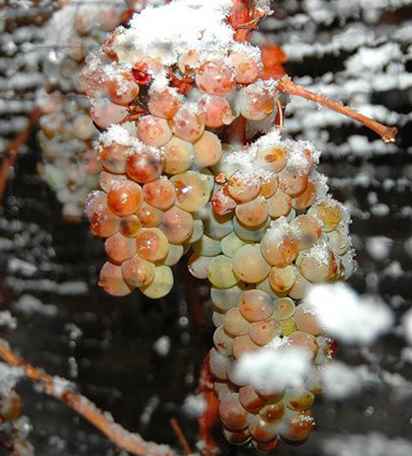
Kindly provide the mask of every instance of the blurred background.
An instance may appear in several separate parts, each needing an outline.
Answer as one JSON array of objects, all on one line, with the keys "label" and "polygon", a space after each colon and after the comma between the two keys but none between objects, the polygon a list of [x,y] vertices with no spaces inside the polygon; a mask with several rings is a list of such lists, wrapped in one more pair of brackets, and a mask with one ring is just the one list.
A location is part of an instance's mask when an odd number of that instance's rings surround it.
[{"label": "blurred background", "polygon": [[[211,344],[213,331],[207,285],[190,278],[183,263],[177,270],[175,290],[165,299],[153,302],[135,293],[126,298],[112,298],[96,287],[97,273],[104,260],[103,243],[90,235],[81,210],[88,191],[96,187],[96,170],[91,144],[97,132],[87,117],[87,100],[80,94],[77,76],[88,52],[101,44],[109,31],[126,20],[131,11],[145,6],[139,1],[117,1],[0,0],[0,159],[4,170],[12,165],[2,196],[0,212],[0,311],[9,310],[19,323],[13,332],[0,328],[1,335],[31,363],[74,382],[78,389],[127,428],[141,433],[145,438],[178,446],[169,419],[177,418],[193,447],[196,441],[196,422],[191,404],[196,393],[200,365]],[[317,400],[314,412],[318,429],[302,448],[282,447],[277,454],[286,456],[412,455],[412,350],[406,346],[398,325],[402,316],[412,305],[412,113],[412,0],[362,0],[287,0],[273,2],[273,15],[264,20],[253,38],[256,43],[268,38],[281,46],[288,56],[287,72],[296,82],[348,104],[382,122],[399,127],[398,143],[386,146],[374,134],[344,118],[300,99],[293,99],[287,109],[286,132],[292,136],[312,141],[322,152],[320,170],[328,176],[332,195],[351,209],[353,242],[357,252],[358,268],[349,282],[359,292],[378,296],[395,311],[397,322],[392,331],[369,348],[339,347],[338,358],[354,366],[366,366],[376,376],[359,395],[341,401]],[[34,390],[29,382],[21,382],[17,388],[24,400],[24,411],[33,428],[29,437],[39,456],[95,456],[119,454],[106,439],[62,404]],[[222,455],[247,454],[247,450],[230,448],[222,442]]]}]

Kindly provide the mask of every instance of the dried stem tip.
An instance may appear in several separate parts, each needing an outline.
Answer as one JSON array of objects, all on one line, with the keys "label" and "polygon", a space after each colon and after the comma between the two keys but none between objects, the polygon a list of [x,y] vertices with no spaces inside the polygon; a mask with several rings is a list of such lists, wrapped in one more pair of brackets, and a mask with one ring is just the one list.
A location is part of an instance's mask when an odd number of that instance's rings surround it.
[{"label": "dried stem tip", "polygon": [[317,94],[310,91],[299,85],[294,84],[289,77],[283,77],[278,83],[277,87],[280,92],[302,97],[315,102],[328,108],[358,121],[381,136],[385,143],[394,143],[398,130],[394,127],[389,127],[378,122],[362,114],[357,112],[337,101],[332,100],[323,95]]}]

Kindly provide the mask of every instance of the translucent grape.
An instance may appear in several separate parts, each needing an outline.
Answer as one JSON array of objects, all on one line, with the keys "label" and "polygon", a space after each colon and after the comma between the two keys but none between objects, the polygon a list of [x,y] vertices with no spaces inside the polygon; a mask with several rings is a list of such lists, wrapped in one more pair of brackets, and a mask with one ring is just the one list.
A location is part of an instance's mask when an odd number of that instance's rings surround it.
[{"label": "translucent grape", "polygon": [[213,258],[210,263],[209,266],[208,278],[212,285],[218,288],[230,288],[234,286],[238,281],[236,277],[233,273],[232,266],[232,260],[224,255],[220,255]]},{"label": "translucent grape", "polygon": [[277,402],[276,403],[267,405],[260,410],[259,414],[265,421],[270,422],[275,422],[281,419],[283,416],[285,412],[285,406],[283,400]]},{"label": "translucent grape", "polygon": [[210,189],[207,177],[205,175],[192,171],[187,171],[186,173],[175,175],[170,180],[174,186],[176,195],[176,205],[187,212],[195,212],[205,206],[210,197]]},{"label": "translucent grape", "polygon": [[170,292],[173,287],[174,280],[172,271],[169,266],[162,265],[155,268],[153,281],[147,286],[141,288],[142,293],[146,296],[152,299],[159,299],[165,296]]},{"label": "translucent grape", "polygon": [[279,175],[279,188],[285,193],[292,197],[296,197],[304,192],[308,184],[308,175],[304,174],[300,174],[299,172],[295,171],[284,170]]},{"label": "translucent grape", "polygon": [[161,210],[166,210],[173,206],[176,198],[175,186],[166,177],[162,176],[161,178],[155,181],[147,183],[143,187],[143,193],[145,202],[154,207]]},{"label": "translucent grape", "polygon": [[289,335],[287,341],[289,346],[302,348],[308,351],[312,356],[314,358],[318,350],[318,346],[315,337],[305,332],[300,331],[296,331]]},{"label": "translucent grape", "polygon": [[248,228],[244,226],[239,222],[237,218],[233,218],[233,228],[235,233],[242,241],[249,242],[260,242],[267,230],[270,224],[270,219],[260,227],[256,228]]},{"label": "translucent grape", "polygon": [[104,98],[95,99],[91,107],[90,112],[92,119],[98,127],[104,129],[108,128],[111,124],[118,124],[125,120],[128,114],[128,110],[126,107],[115,104]]},{"label": "translucent grape", "polygon": [[166,119],[172,119],[174,115],[181,106],[181,98],[176,91],[168,87],[162,90],[151,90],[149,94],[149,98],[148,107],[151,114],[158,117]]},{"label": "translucent grape", "polygon": [[203,112],[197,112],[192,106],[188,105],[183,105],[176,113],[173,118],[171,124],[172,129],[174,134],[181,139],[192,143],[196,142],[200,138],[204,131],[205,125],[205,121]]},{"label": "translucent grape", "polygon": [[146,184],[153,181],[157,179],[161,176],[162,172],[162,165],[160,159],[154,154],[149,151],[145,152],[144,149],[129,156],[127,160],[127,164],[126,171],[129,178],[132,179],[140,184]]},{"label": "translucent grape", "polygon": [[249,120],[262,120],[272,113],[274,110],[274,98],[268,90],[257,85],[250,85],[240,90],[238,97],[238,107],[242,116]]},{"label": "translucent grape", "polygon": [[145,260],[137,255],[135,255],[130,259],[122,263],[121,268],[123,277],[127,284],[132,288],[138,288],[147,286],[153,281],[154,277],[154,272],[155,268],[154,264],[150,262]]},{"label": "translucent grape", "polygon": [[214,311],[212,314],[212,321],[215,327],[219,327],[219,326],[223,325],[224,319],[224,313],[222,313]]},{"label": "translucent grape", "polygon": [[243,289],[236,285],[233,287],[225,289],[221,289],[213,287],[211,289],[211,299],[213,303],[215,308],[220,312],[227,312],[230,308],[235,307],[239,304],[239,300]]},{"label": "translucent grape", "polygon": [[201,256],[195,253],[190,256],[188,263],[188,269],[192,276],[198,279],[203,280],[208,278],[209,271],[209,267],[212,260],[212,257]]},{"label": "translucent grape", "polygon": [[249,228],[256,228],[264,224],[268,217],[268,211],[267,207],[266,200],[263,196],[259,196],[251,201],[241,204],[237,205],[235,212],[237,218],[241,224]]},{"label": "translucent grape", "polygon": [[278,189],[278,180],[277,176],[274,175],[270,177],[263,179],[261,185],[260,195],[266,198],[267,199],[271,197],[275,194]]},{"label": "translucent grape", "polygon": [[215,239],[221,239],[233,231],[233,225],[231,217],[229,216],[220,217],[215,214],[209,205],[198,212],[200,216],[203,221],[205,234]]},{"label": "translucent grape", "polygon": [[321,255],[311,254],[304,255],[300,264],[299,267],[301,274],[309,281],[313,283],[323,282],[333,277],[336,273],[337,269],[337,265],[336,260],[332,253],[325,251]]},{"label": "translucent grape", "polygon": [[258,65],[255,59],[254,59],[245,53],[239,52],[232,52],[229,56],[229,61],[234,69],[236,82],[242,84],[250,84],[254,82],[258,79],[260,73]]},{"label": "translucent grape", "polygon": [[182,257],[184,253],[184,249],[182,245],[179,245],[169,244],[169,247],[168,254],[164,261],[164,264],[168,266],[173,266],[177,264],[180,260]]},{"label": "translucent grape", "polygon": [[143,200],[142,188],[136,183],[129,181],[125,181],[121,182],[110,190],[107,196],[108,207],[117,215],[122,216],[130,215],[136,212],[140,206]]},{"label": "translucent grape", "polygon": [[260,249],[258,245],[244,245],[237,250],[233,258],[233,271],[239,279],[247,283],[258,283],[266,278],[270,271],[270,267],[262,256]]},{"label": "translucent grape", "polygon": [[163,146],[169,142],[172,136],[172,132],[166,120],[155,116],[147,115],[140,118],[137,124],[137,134],[139,139],[146,144],[151,146],[158,147]]},{"label": "translucent grape", "polygon": [[226,98],[217,96],[207,95],[202,97],[199,101],[199,109],[204,112],[205,118],[205,125],[210,128],[218,128],[222,126],[231,124],[235,117],[234,116],[230,104]]},{"label": "translucent grape", "polygon": [[189,142],[183,140],[175,136],[173,136],[171,140],[163,147],[164,155],[164,169],[165,173],[173,175],[182,173],[188,170],[191,166],[193,161],[194,155],[193,145]]},{"label": "translucent grape", "polygon": [[114,263],[119,264],[135,255],[136,251],[136,243],[134,239],[126,237],[119,233],[117,233],[106,239],[105,244],[105,249],[108,256],[110,260]]},{"label": "translucent grape", "polygon": [[257,154],[257,161],[262,164],[266,167],[274,172],[278,173],[286,166],[288,158],[288,152],[286,147],[280,146],[274,146],[270,147],[263,147],[258,149]]},{"label": "translucent grape", "polygon": [[224,329],[226,333],[233,337],[248,334],[250,325],[248,321],[243,317],[238,308],[235,307],[228,310],[225,314],[223,323]]},{"label": "translucent grape", "polygon": [[286,320],[290,318],[294,315],[295,311],[295,305],[294,301],[290,298],[286,297],[285,297],[278,299],[275,303],[274,311],[273,315],[276,320]]},{"label": "translucent grape", "polygon": [[316,218],[309,215],[300,215],[294,219],[291,223],[291,227],[296,236],[298,242],[299,250],[303,250],[308,249],[312,247],[314,243],[318,241],[322,233],[322,226],[320,222]]},{"label": "translucent grape", "polygon": [[223,96],[233,91],[236,85],[234,74],[231,68],[223,63],[222,61],[217,61],[213,62],[207,62],[200,67],[196,72],[196,85],[203,91],[212,95]]},{"label": "translucent grape", "polygon": [[143,202],[137,211],[137,215],[143,227],[147,227],[148,228],[152,227],[156,227],[160,225],[163,213],[159,209],[155,208],[144,202]]},{"label": "translucent grape", "polygon": [[335,230],[339,224],[342,220],[343,216],[343,212],[342,208],[336,201],[330,200],[325,200],[311,207],[308,212],[309,214],[319,218],[322,221],[323,225],[322,227],[323,231],[328,232]]},{"label": "translucent grape", "polygon": [[274,320],[270,318],[266,320],[255,322],[250,325],[249,336],[254,343],[260,346],[266,345],[275,337],[281,335],[281,330],[279,324]]},{"label": "translucent grape", "polygon": [[242,445],[246,444],[251,437],[249,432],[248,429],[246,429],[239,431],[230,431],[224,428],[223,432],[225,437],[228,442],[234,445]]},{"label": "translucent grape", "polygon": [[110,98],[113,103],[124,106],[128,106],[139,94],[139,85],[135,81],[131,73],[124,72],[111,78],[105,83],[105,87]]},{"label": "translucent grape", "polygon": [[296,280],[294,284],[288,293],[291,298],[296,299],[302,299],[306,294],[309,286],[311,285],[309,281],[307,281],[298,271],[296,278]]},{"label": "translucent grape", "polygon": [[302,411],[307,410],[311,408],[314,402],[314,394],[309,391],[302,389],[289,389],[285,398],[287,407],[293,410],[298,411]]},{"label": "translucent grape", "polygon": [[312,205],[315,200],[317,192],[317,188],[313,181],[309,179],[306,187],[304,191],[293,199],[292,204],[293,207],[298,210],[304,210],[308,208]]},{"label": "translucent grape", "polygon": [[219,162],[222,156],[222,145],[220,140],[218,136],[211,132],[205,131],[201,137],[195,142],[194,147],[194,159],[195,163],[198,168],[203,168],[212,166]]},{"label": "translucent grape", "polygon": [[278,426],[276,422],[276,424],[270,423],[266,421],[258,415],[252,417],[249,423],[249,430],[252,436],[257,442],[261,442],[263,443],[272,441],[277,438],[278,430]]},{"label": "translucent grape", "polygon": [[312,431],[314,424],[314,420],[307,411],[303,412],[295,412],[296,414],[291,416],[287,423],[287,427],[281,430],[280,435],[285,439],[294,442],[302,442],[306,440],[309,436]]},{"label": "translucent grape", "polygon": [[265,234],[262,240],[261,247],[262,254],[267,262],[273,266],[281,268],[291,264],[298,255],[299,247],[298,241],[293,237],[289,235],[285,235],[279,240],[273,237],[270,231]]},{"label": "translucent grape", "polygon": [[115,296],[125,296],[131,293],[131,290],[123,279],[121,267],[113,264],[107,261],[103,266],[100,272],[99,280],[98,285],[104,289],[108,294]]},{"label": "translucent grape", "polygon": [[291,197],[282,191],[278,190],[274,195],[267,200],[267,206],[269,215],[274,219],[284,216],[288,215],[292,207],[292,201]]},{"label": "translucent grape", "polygon": [[245,203],[252,200],[257,197],[260,191],[261,187],[261,183],[259,179],[251,177],[244,176],[240,174],[235,174],[229,178],[227,186],[227,190],[230,196],[235,200],[240,203]]},{"label": "translucent grape", "polygon": [[269,275],[269,282],[271,287],[277,294],[282,295],[286,294],[293,286],[296,280],[298,272],[297,267],[290,265],[283,268],[272,267],[271,271]]},{"label": "translucent grape", "polygon": [[297,329],[296,324],[293,318],[283,320],[279,321],[279,325],[281,329],[282,333],[282,335],[286,337],[290,335],[296,331]]},{"label": "translucent grape", "polygon": [[274,308],[273,307],[273,301],[270,295],[260,290],[254,289],[243,291],[241,296],[240,305],[239,309],[244,318],[250,322],[258,322],[262,320],[266,320],[272,316]]},{"label": "translucent grape", "polygon": [[107,208],[106,206],[95,209],[95,211],[91,213],[89,217],[90,223],[90,229],[93,234],[97,236],[105,238],[113,235],[119,231],[120,227],[120,219]]},{"label": "translucent grape", "polygon": [[299,305],[296,310],[294,317],[298,330],[315,336],[319,335],[321,332],[321,328],[318,320],[315,314],[308,309],[303,305]]},{"label": "translucent grape", "polygon": [[351,245],[350,239],[348,234],[343,230],[339,230],[329,232],[327,233],[328,241],[330,247],[336,254],[340,255],[344,255],[349,249]]},{"label": "translucent grape", "polygon": [[224,255],[232,259],[234,255],[237,250],[245,244],[237,235],[233,232],[223,238],[220,242],[222,251]]},{"label": "translucent grape", "polygon": [[194,243],[201,239],[204,233],[203,223],[202,220],[196,219],[194,220],[193,221],[193,227],[191,235],[185,242],[189,245]]},{"label": "translucent grape", "polygon": [[146,260],[153,262],[163,260],[167,256],[169,249],[169,245],[168,241],[166,237],[160,229],[156,228],[143,228],[137,233],[136,240],[137,252],[139,256]]},{"label": "translucent grape", "polygon": [[162,218],[161,227],[162,230],[171,244],[182,244],[189,239],[192,233],[193,229],[193,218],[190,213],[186,212],[181,209],[177,207],[173,207],[165,212],[164,213]]},{"label": "translucent grape", "polygon": [[126,162],[127,158],[130,153],[130,148],[126,146],[120,144],[112,143],[112,144],[102,147],[99,152],[99,159],[104,169],[110,173],[119,174],[125,173],[126,169]]}]

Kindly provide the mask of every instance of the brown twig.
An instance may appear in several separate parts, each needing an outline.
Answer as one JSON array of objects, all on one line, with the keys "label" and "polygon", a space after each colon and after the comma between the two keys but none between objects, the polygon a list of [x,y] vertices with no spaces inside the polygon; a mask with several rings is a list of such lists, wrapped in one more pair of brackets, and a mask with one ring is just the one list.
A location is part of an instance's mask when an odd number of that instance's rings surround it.
[{"label": "brown twig", "polygon": [[389,127],[378,122],[358,112],[357,112],[337,101],[330,99],[323,95],[317,94],[308,90],[302,86],[294,84],[289,77],[285,76],[278,83],[277,87],[280,92],[302,97],[315,102],[326,107],[351,118],[360,122],[370,129],[377,133],[382,138],[385,143],[394,143],[398,130],[394,127]]},{"label": "brown twig", "polygon": [[193,454],[193,453],[187,439],[186,438],[176,418],[172,418],[170,421],[170,424],[175,433],[183,452],[186,456],[189,456]]},{"label": "brown twig", "polygon": [[73,391],[69,383],[61,379],[54,378],[43,371],[32,366],[23,359],[14,354],[6,343],[0,343],[0,357],[11,366],[22,368],[27,378],[41,385],[47,394],[61,400],[98,429],[119,448],[137,456],[176,456],[176,454],[171,448],[166,445],[160,445],[153,442],[146,442],[140,435],[129,432],[121,426],[113,421],[109,414],[105,413],[99,409],[90,401],[85,397]]},{"label": "brown twig", "polygon": [[12,142],[10,142],[7,148],[5,156],[1,164],[0,171],[0,201],[4,193],[11,170],[16,160],[18,154],[21,148],[28,140],[30,136],[32,129],[37,122],[41,114],[40,110],[34,109],[31,113],[29,117],[29,122],[26,128],[20,132]]}]

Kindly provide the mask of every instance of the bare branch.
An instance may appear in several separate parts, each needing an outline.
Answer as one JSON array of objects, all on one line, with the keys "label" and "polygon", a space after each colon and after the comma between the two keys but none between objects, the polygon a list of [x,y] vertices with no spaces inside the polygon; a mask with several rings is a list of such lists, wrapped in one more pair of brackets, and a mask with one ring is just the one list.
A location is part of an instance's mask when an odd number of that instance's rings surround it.
[{"label": "bare branch", "polygon": [[140,435],[132,433],[126,430],[121,426],[113,421],[109,414],[105,413],[99,409],[90,401],[85,397],[75,392],[71,389],[70,384],[62,379],[56,379],[43,371],[32,366],[23,359],[14,354],[8,346],[4,343],[0,343],[0,357],[11,366],[19,367],[23,369],[26,377],[34,382],[39,383],[47,394],[61,400],[67,405],[92,424],[98,429],[110,440],[121,449],[138,456],[176,456],[176,454],[168,445],[160,445],[153,442],[146,442]]},{"label": "bare branch", "polygon": [[385,143],[394,143],[398,130],[394,127],[389,127],[378,122],[362,114],[357,112],[337,101],[330,99],[323,95],[317,94],[308,90],[302,86],[294,84],[292,80],[288,77],[284,77],[278,82],[277,89],[281,92],[296,96],[299,96],[315,102],[328,108],[351,118],[358,121],[381,136]]}]

